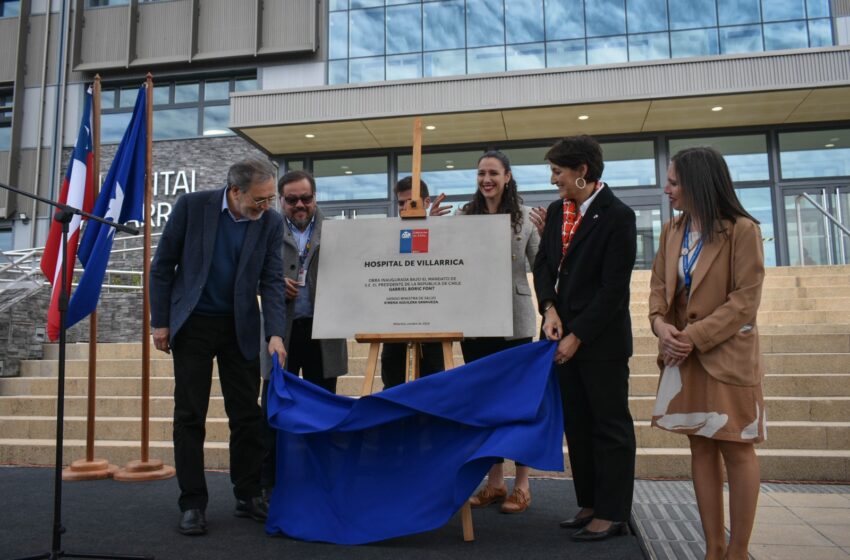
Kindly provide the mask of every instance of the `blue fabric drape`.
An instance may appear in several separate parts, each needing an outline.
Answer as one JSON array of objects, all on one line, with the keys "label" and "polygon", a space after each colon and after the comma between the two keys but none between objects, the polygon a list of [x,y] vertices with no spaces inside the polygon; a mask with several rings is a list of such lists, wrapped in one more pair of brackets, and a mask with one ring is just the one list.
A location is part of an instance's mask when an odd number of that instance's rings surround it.
[{"label": "blue fabric drape", "polygon": [[510,349],[460,367],[358,399],[334,395],[281,369],[275,360],[268,397],[269,421],[278,430],[276,486],[270,503],[267,533],[282,533],[297,539],[345,544],[361,544],[435,529],[445,524],[473,492],[497,457],[506,457],[543,470],[563,470],[563,426],[559,387],[552,363],[556,343],[543,341]]}]

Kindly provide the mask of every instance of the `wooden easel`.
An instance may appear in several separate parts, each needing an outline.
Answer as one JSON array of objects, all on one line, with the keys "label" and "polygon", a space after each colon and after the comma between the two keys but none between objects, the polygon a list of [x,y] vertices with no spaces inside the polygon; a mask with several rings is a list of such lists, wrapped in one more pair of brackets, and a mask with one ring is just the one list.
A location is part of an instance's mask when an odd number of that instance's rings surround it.
[{"label": "wooden easel", "polygon": [[[405,378],[405,382],[418,379],[420,374],[420,357],[422,353],[421,345],[425,343],[441,342],[443,352],[444,370],[451,370],[454,366],[452,343],[463,339],[463,334],[455,332],[441,332],[437,333],[379,333],[355,334],[355,341],[362,343],[370,343],[369,354],[361,396],[370,395],[372,391],[381,343],[407,343]],[[400,212],[401,219],[425,219],[428,215],[421,196],[421,168],[422,122],[420,117],[415,117],[413,130],[412,179],[411,197]],[[470,505],[466,501],[460,510],[464,541],[469,542],[474,541],[474,531]]]},{"label": "wooden easel", "polygon": [[[366,333],[354,334],[357,342],[370,344],[369,354],[361,396],[365,396],[372,393],[380,348],[381,343],[407,343],[405,378],[405,382],[414,380],[419,378],[420,370],[421,345],[425,343],[433,343],[438,342],[442,345],[444,368],[447,372],[454,367],[452,348],[452,342],[463,340],[463,334],[454,332],[445,332],[441,333]],[[470,505],[467,500],[460,510],[464,542],[474,542],[474,530]]]}]

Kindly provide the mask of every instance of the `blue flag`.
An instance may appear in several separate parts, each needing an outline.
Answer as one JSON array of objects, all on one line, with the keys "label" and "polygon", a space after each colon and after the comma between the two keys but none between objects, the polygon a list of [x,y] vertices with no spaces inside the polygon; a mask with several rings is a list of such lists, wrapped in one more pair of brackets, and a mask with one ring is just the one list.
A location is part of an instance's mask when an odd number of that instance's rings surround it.
[{"label": "blue flag", "polygon": [[[95,205],[92,213],[107,220],[125,223],[130,220],[142,221],[145,188],[147,131],[146,126],[146,90],[143,85],[139,91],[130,123],[124,134]],[[84,268],[79,284],[70,301],[66,326],[71,327],[96,309],[116,230],[109,226],[89,219],[78,249],[78,257]]]}]

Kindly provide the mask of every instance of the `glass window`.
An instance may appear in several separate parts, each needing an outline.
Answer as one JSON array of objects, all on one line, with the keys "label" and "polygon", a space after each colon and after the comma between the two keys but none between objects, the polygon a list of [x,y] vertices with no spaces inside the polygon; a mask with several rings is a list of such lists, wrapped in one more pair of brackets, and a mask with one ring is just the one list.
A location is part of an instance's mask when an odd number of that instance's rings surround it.
[{"label": "glass window", "polygon": [[155,85],[153,93],[153,101],[154,105],[164,105],[170,103],[170,85]]},{"label": "glass window", "polygon": [[[622,34],[626,32],[625,23],[625,13],[624,0],[594,0],[585,3],[585,12],[587,37],[614,35]],[[587,48],[590,49],[589,43]]]},{"label": "glass window", "polygon": [[808,21],[810,45],[812,47],[833,46],[832,25],[832,19],[817,19]]},{"label": "glass window", "polygon": [[546,37],[547,41],[562,39],[569,39],[584,38],[585,32],[584,8],[582,0],[545,0],[545,15]]},{"label": "glass window", "polygon": [[229,97],[229,80],[222,81],[205,81],[204,98],[206,100],[227,100]]},{"label": "glass window", "polygon": [[116,95],[117,91],[110,89],[101,89],[101,109],[110,109],[115,107]]},{"label": "glass window", "polygon": [[661,220],[661,213],[659,204],[651,206],[644,206],[632,208],[635,212],[637,236],[635,268],[639,270],[651,269],[659,243],[660,235],[662,227]]},{"label": "glass window", "polygon": [[720,28],[720,46],[722,54],[746,53],[763,51],[762,36],[761,25],[753,25],[751,26],[741,26]]},{"label": "glass window", "polygon": [[[430,195],[435,196],[444,192],[447,196],[458,195],[471,198],[476,188],[477,163],[483,152],[479,150],[475,151],[468,151],[437,153],[426,153],[422,155],[421,167],[422,171],[421,176],[428,186]],[[411,155],[399,155],[398,160],[398,179],[411,175]]]},{"label": "glass window", "polygon": [[773,210],[772,189],[768,187],[736,189],[736,193],[744,209],[760,222],[760,227],[763,240],[764,256],[764,266],[776,266],[776,249],[773,225]]},{"label": "glass window", "polygon": [[387,45],[387,53],[390,54],[418,52],[422,50],[421,6],[419,4],[387,8],[386,13]]},{"label": "glass window", "polygon": [[635,141],[630,142],[602,143],[605,168],[603,174],[603,181],[613,187],[646,186],[653,186],[657,183],[654,145],[652,141]]},{"label": "glass window", "polygon": [[627,4],[628,14],[628,29],[629,33],[636,33],[658,31],[666,30],[668,26],[667,9],[667,0],[629,0]]},{"label": "glass window", "polygon": [[733,182],[756,181],[769,180],[769,169],[766,139],[765,135],[742,135],[740,136],[728,136],[701,138],[674,139],[669,142],[669,155],[674,155],[679,151],[687,147],[709,146],[715,148],[723,155],[729,169]]},{"label": "glass window", "polygon": [[344,10],[348,9],[348,0],[329,0],[329,10],[332,11],[340,10]]},{"label": "glass window", "polygon": [[385,32],[384,17],[384,8],[377,9],[351,10],[349,20],[349,45],[350,51],[349,56],[356,57],[379,55],[384,54]]},{"label": "glass window", "polygon": [[129,4],[130,0],[88,0],[87,7],[101,7],[112,6],[125,5]]},{"label": "glass window", "polygon": [[155,110],[153,115],[154,123],[154,140],[174,139],[194,137],[198,137],[198,116],[199,112],[197,107],[189,108]]},{"label": "glass window", "polygon": [[195,82],[190,83],[179,83],[175,85],[174,92],[174,103],[188,103],[197,102],[199,99],[199,83]]},{"label": "glass window", "polygon": [[120,102],[119,107],[124,108],[130,108],[132,109],[135,105],[136,98],[138,94],[139,88],[135,87],[130,87],[128,88],[121,88],[120,93]]},{"label": "glass window", "polygon": [[467,0],[467,15],[466,19],[467,47],[474,47],[502,45],[505,43],[503,0]]},{"label": "glass window", "polygon": [[538,43],[534,44],[514,45],[506,47],[507,55],[507,70],[525,70],[541,68],[545,68],[545,52],[543,43]]},{"label": "glass window", "polygon": [[611,37],[587,39],[587,52],[588,64],[600,64],[622,62],[628,61],[626,36]]},{"label": "glass window", "polygon": [[348,82],[348,60],[338,60],[328,62],[328,82],[330,85],[339,84],[343,84]]},{"label": "glass window", "polygon": [[629,50],[629,60],[634,61],[665,59],[670,58],[670,49],[668,32],[663,33],[637,34],[628,36]]},{"label": "glass window", "polygon": [[542,146],[538,147],[505,149],[502,152],[510,159],[513,177],[517,183],[520,192],[535,191],[551,191],[554,200],[557,195],[557,190],[550,184],[551,175],[549,165],[543,158],[549,146]]},{"label": "glass window", "polygon": [[764,24],[764,44],[765,50],[799,49],[808,47],[808,35],[805,21],[794,21],[790,22]]},{"label": "glass window", "polygon": [[234,90],[237,92],[254,91],[258,91],[257,78],[249,78],[236,78],[234,86]]},{"label": "glass window", "polygon": [[438,2],[428,2],[423,4],[423,34],[424,49],[428,51],[432,50],[461,48],[465,47],[464,26],[464,5],[463,0],[453,0]]},{"label": "glass window", "polygon": [[0,123],[0,151],[9,151],[11,144],[11,126],[6,123]]},{"label": "glass window", "polygon": [[544,27],[543,0],[513,0],[505,3],[506,40],[508,44],[519,43],[540,42],[544,40]]},{"label": "glass window", "polygon": [[700,28],[717,26],[717,13],[715,0],[668,0],[670,16],[670,27],[675,30],[682,29]]},{"label": "glass window", "polygon": [[20,15],[20,1],[8,1],[4,0],[0,2],[0,17],[16,17]]},{"label": "glass window", "polygon": [[454,50],[452,51],[426,52],[423,56],[423,66],[424,76],[431,77],[457,75],[465,74],[466,70],[466,54],[464,50]]},{"label": "glass window", "polygon": [[806,17],[805,12],[805,0],[762,0],[762,12],[764,21],[776,21],[802,19]]},{"label": "glass window", "polygon": [[384,0],[350,0],[350,9],[363,8],[367,8],[380,6],[384,6]]},{"label": "glass window", "polygon": [[348,12],[336,12],[329,15],[329,35],[328,39],[329,59],[335,59],[346,58],[348,55]]},{"label": "glass window", "polygon": [[781,133],[779,137],[781,173],[782,177],[786,179],[844,176],[850,176],[850,129],[834,129],[829,130]]},{"label": "glass window", "polygon": [[386,56],[386,80],[413,79],[422,77],[422,57],[420,53],[412,54],[390,56]]},{"label": "glass window", "polygon": [[807,17],[811,18],[830,17],[830,11],[829,0],[807,0]]},{"label": "glass window", "polygon": [[467,49],[467,73],[470,74],[496,72],[503,72],[505,69],[505,47],[503,46],[471,49]]},{"label": "glass window", "polygon": [[720,25],[733,25],[753,23],[760,23],[761,16],[759,0],[718,0],[717,9],[719,17]]},{"label": "glass window", "polygon": [[216,106],[205,107],[203,111],[203,136],[216,136],[233,134],[228,128],[229,124],[229,105],[220,105]]},{"label": "glass window", "polygon": [[122,113],[104,113],[101,117],[101,133],[100,135],[102,143],[119,143],[123,136],[125,130],[129,124],[132,114],[131,112],[124,112]]},{"label": "glass window", "polygon": [[377,156],[375,157],[366,157],[338,159],[318,159],[314,161],[313,169],[317,184],[317,198],[318,202],[338,200],[385,199],[388,195],[387,156]]},{"label": "glass window", "polygon": [[352,59],[349,60],[349,79],[350,83],[381,81],[385,79],[384,70],[385,62],[384,57],[376,57]]},{"label": "glass window", "polygon": [[571,40],[546,43],[547,55],[547,66],[551,68],[558,67],[566,67],[586,64],[585,39],[579,39],[577,40]]},{"label": "glass window", "polygon": [[717,54],[719,53],[717,31],[714,27],[710,29],[701,29],[685,31],[670,32],[671,48],[671,58],[708,56]]},{"label": "glass window", "polygon": [[4,228],[0,230],[0,251],[8,251],[13,249],[13,237],[11,228]]}]

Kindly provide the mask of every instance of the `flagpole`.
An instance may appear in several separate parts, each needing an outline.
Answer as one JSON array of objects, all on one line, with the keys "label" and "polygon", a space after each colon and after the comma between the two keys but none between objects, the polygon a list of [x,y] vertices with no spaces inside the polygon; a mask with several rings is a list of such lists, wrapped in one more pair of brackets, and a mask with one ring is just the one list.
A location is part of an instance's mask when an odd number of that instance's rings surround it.
[{"label": "flagpole", "polygon": [[120,481],[134,481],[157,480],[173,477],[177,472],[174,467],[163,464],[162,459],[149,459],[149,442],[150,366],[150,309],[149,298],[150,280],[151,240],[152,168],[153,108],[153,78],[150,72],[146,75],[146,141],[143,256],[142,355],[141,437],[141,459],[129,462],[125,468],[121,469],[114,475],[114,479]]},{"label": "flagpole", "polygon": [[[86,430],[86,448],[85,459],[73,461],[69,467],[63,470],[62,475],[63,480],[97,480],[111,478],[118,469],[116,465],[110,463],[105,459],[94,459],[94,446],[96,415],[97,338],[97,314],[95,309],[90,316],[88,367],[87,407]],[[101,79],[99,74],[96,74],[93,86],[92,107],[92,170],[94,198],[96,198],[100,188],[100,126],[101,104]]]}]

